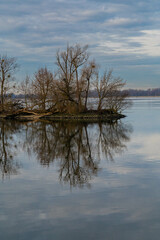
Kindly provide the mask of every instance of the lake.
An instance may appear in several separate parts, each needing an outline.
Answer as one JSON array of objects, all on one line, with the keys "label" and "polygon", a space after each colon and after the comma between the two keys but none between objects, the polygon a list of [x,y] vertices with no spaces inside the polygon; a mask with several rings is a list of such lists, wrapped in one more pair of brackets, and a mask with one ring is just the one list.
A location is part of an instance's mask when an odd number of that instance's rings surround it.
[{"label": "lake", "polygon": [[53,239],[60,240],[64,239],[111,240],[133,240],[137,239],[154,240],[159,239],[160,231],[160,97],[146,98],[133,98],[133,106],[125,112],[127,117],[113,124],[103,123],[69,123],[25,122],[21,123],[14,121],[0,122],[0,240],[48,240]]}]

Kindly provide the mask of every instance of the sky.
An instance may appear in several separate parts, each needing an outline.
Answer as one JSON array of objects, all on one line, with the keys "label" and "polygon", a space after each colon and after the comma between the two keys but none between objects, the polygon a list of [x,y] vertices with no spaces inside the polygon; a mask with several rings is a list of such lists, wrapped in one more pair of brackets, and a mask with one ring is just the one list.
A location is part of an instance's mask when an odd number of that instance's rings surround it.
[{"label": "sky", "polygon": [[51,71],[55,71],[55,56],[58,49],[62,50],[66,49],[67,44],[71,45],[78,44],[84,45],[89,44],[90,59],[95,59],[98,64],[100,64],[102,70],[109,69],[113,69],[113,76],[119,76],[127,82],[126,88],[141,88],[143,89],[160,87],[160,0],[154,0],[86,0],[13,0],[0,0],[0,55],[6,54],[10,57],[16,57],[20,67],[16,75],[18,81],[24,80],[26,74],[32,75],[41,67],[47,66]]}]

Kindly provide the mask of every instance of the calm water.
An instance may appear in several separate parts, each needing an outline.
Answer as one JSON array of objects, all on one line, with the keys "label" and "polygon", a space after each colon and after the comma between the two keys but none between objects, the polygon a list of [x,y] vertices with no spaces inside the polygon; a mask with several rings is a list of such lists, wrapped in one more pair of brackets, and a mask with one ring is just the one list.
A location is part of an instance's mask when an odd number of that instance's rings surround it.
[{"label": "calm water", "polygon": [[133,107],[127,111],[128,117],[117,123],[110,125],[105,123],[101,124],[33,123],[0,122],[0,220],[0,240],[42,240],[81,239],[112,240],[159,239],[160,231],[160,98],[135,98]]}]

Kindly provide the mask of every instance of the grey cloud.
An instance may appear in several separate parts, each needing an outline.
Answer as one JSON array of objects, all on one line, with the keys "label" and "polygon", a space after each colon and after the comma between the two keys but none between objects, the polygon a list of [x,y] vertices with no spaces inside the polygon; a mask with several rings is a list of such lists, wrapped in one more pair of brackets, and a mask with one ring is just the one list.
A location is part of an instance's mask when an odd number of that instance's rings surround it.
[{"label": "grey cloud", "polygon": [[[10,55],[16,56],[23,60],[24,66],[25,60],[35,62],[35,66],[42,58],[42,64],[47,64],[52,62],[57,48],[62,48],[66,46],[67,42],[71,44],[78,43],[90,45],[90,50],[94,58],[99,59],[101,63],[108,58],[112,63],[121,64],[121,59],[128,58],[131,64],[136,60],[145,58],[149,60],[152,67],[153,58],[160,57],[159,36],[159,30],[160,17],[159,19],[160,4],[158,0],[136,1],[124,0],[104,1],[100,0],[98,3],[92,0],[83,0],[79,2],[72,0],[64,1],[66,0],[35,0],[23,2],[19,0],[2,0],[0,4],[0,53],[6,52]],[[26,64],[27,69],[28,64]]]}]

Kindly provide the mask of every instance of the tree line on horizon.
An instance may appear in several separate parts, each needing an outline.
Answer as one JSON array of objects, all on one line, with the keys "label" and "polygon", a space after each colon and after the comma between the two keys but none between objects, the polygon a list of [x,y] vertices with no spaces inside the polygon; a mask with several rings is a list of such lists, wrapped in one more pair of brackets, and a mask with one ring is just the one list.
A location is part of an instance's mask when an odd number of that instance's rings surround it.
[{"label": "tree line on horizon", "polygon": [[156,88],[150,89],[150,88],[145,90],[141,89],[128,89],[123,91],[127,91],[129,96],[133,96],[131,97],[136,96],[160,96],[160,88]]},{"label": "tree line on horizon", "polygon": [[[145,89],[147,90],[139,89],[129,89],[121,90],[129,95],[127,96],[130,97],[135,97],[133,96],[137,97],[140,96],[138,97],[145,96],[143,97],[148,96],[148,97],[152,96],[156,96],[159,97],[160,95],[160,88],[155,88],[153,89]],[[25,95],[21,93],[17,94],[11,93],[11,97],[14,98],[21,99],[25,99]],[[98,96],[97,92],[94,89],[89,91],[89,98],[97,98]]]},{"label": "tree line on horizon", "polygon": [[115,112],[120,112],[130,105],[127,99],[128,93],[122,90],[126,83],[119,77],[114,77],[112,70],[107,70],[100,74],[100,67],[94,60],[90,60],[87,45],[83,46],[77,44],[74,46],[67,46],[65,51],[58,50],[56,54],[56,71],[53,73],[45,67],[39,68],[32,77],[26,76],[23,82],[19,83],[17,87],[14,86],[11,81],[14,77],[14,73],[18,66],[15,58],[10,58],[6,56],[0,56],[0,110],[5,111],[12,110],[18,106],[14,98],[9,93],[11,88],[14,89],[18,89],[20,93],[24,95],[25,99],[25,110],[31,110],[48,111],[62,113],[79,113],[88,111],[89,105],[89,99],[91,92],[95,91],[97,99],[97,111],[100,112],[106,108]]}]

